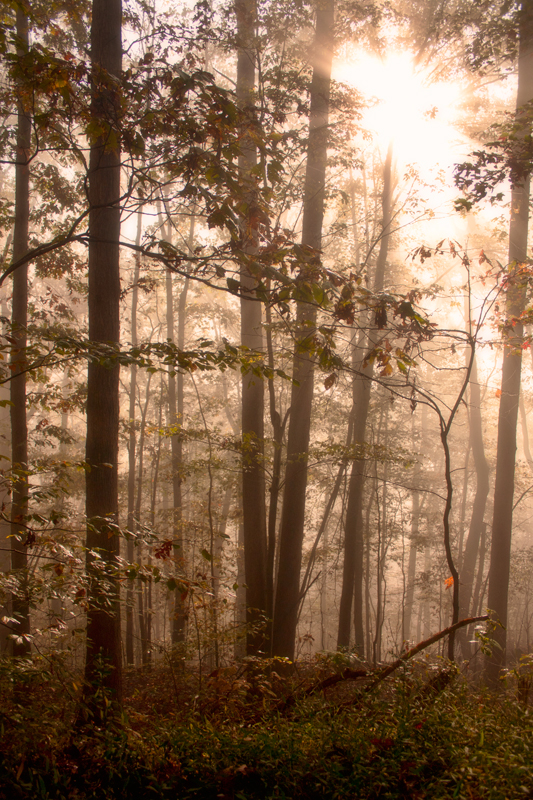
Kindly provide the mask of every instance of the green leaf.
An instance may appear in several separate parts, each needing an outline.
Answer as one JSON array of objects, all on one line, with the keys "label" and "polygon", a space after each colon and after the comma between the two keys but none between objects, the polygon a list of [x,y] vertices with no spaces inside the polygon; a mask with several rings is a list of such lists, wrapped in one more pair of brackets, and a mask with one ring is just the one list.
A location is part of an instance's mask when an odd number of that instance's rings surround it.
[{"label": "green leaf", "polygon": [[241,285],[239,281],[234,279],[235,278],[227,278],[226,282],[228,287],[231,292],[235,294],[239,294],[240,289]]}]

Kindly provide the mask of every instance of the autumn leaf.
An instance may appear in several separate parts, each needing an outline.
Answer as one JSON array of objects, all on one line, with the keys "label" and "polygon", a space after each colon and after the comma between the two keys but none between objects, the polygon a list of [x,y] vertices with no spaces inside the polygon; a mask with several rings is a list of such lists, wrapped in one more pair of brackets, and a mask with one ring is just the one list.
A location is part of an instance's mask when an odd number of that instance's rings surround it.
[{"label": "autumn leaf", "polygon": [[445,588],[447,589],[451,588],[454,584],[454,578],[451,576],[444,580]]}]

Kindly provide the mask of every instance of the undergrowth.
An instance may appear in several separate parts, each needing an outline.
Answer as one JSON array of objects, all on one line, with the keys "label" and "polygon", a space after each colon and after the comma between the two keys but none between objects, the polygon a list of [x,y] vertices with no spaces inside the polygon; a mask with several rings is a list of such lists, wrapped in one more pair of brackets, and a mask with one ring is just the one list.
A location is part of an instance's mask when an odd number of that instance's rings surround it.
[{"label": "undergrowth", "polygon": [[[0,672],[0,800],[47,798],[55,800],[110,800],[121,798],[200,798],[224,800],[252,800],[266,798],[336,799],[427,798],[495,799],[533,798],[533,755],[532,718],[525,699],[508,690],[496,695],[472,686],[455,668],[422,660],[407,665],[401,673],[368,690],[371,682],[334,663],[310,664],[298,677],[280,677],[274,664],[268,673],[254,665],[215,671],[199,692],[194,672],[173,673],[165,667],[146,673],[129,673],[124,711],[120,715],[110,702],[104,705],[102,715],[83,726],[76,726],[79,686],[55,663],[27,662],[14,679],[12,666]],[[337,666],[339,679],[329,680]]]}]

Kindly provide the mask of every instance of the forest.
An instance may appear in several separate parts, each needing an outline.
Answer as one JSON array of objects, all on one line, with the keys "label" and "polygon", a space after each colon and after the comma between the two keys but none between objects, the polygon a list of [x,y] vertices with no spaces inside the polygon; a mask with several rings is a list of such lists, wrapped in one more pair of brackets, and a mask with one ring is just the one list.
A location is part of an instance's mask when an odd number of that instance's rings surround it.
[{"label": "forest", "polygon": [[506,798],[533,797],[533,752],[529,700],[533,684],[533,459],[528,432],[533,403],[533,265],[528,237],[533,163],[533,0],[143,0],[2,0],[0,21],[0,800],[94,798]]}]

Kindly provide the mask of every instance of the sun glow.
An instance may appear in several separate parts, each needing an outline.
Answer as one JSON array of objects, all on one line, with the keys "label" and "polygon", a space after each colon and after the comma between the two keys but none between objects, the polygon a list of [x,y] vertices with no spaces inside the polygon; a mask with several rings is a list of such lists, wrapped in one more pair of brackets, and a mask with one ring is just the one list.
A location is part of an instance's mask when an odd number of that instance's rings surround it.
[{"label": "sun glow", "polygon": [[[416,66],[413,54],[407,51],[392,52],[382,59],[360,51],[338,62],[334,77],[357,90],[368,103],[361,120],[361,135],[356,136],[353,145],[366,165],[383,163],[388,147],[392,145],[393,167],[396,178],[395,194],[400,212],[396,219],[403,230],[403,258],[422,239],[435,242],[445,237],[461,238],[465,232],[465,221],[454,212],[453,202],[457,196],[453,173],[455,165],[465,159],[472,148],[472,141],[457,126],[464,88],[459,81],[439,81],[432,72]],[[417,225],[423,222],[423,232]]]},{"label": "sun glow", "polygon": [[396,156],[403,164],[414,163],[424,166],[434,165],[437,159],[446,161],[453,148],[453,140],[457,141],[457,134],[452,135],[451,125],[460,91],[457,83],[432,81],[427,73],[414,67],[412,53],[405,52],[393,53],[382,59],[362,53],[352,60],[340,62],[336,71],[335,78],[358,89],[369,102],[370,106],[363,115],[363,123],[371,132],[381,147],[386,147],[392,139]]}]

